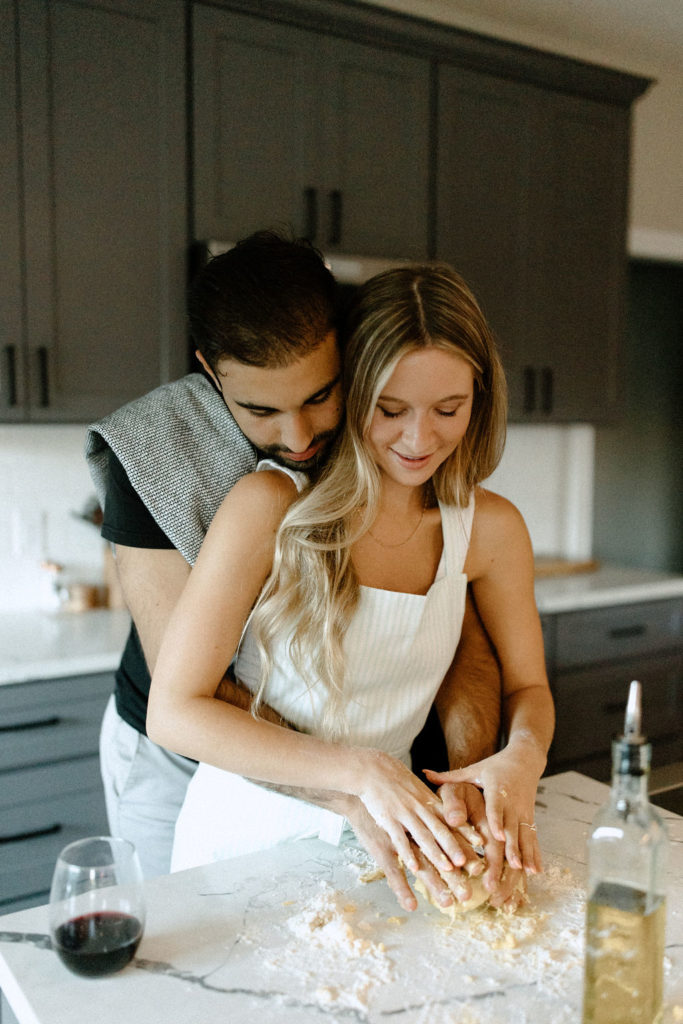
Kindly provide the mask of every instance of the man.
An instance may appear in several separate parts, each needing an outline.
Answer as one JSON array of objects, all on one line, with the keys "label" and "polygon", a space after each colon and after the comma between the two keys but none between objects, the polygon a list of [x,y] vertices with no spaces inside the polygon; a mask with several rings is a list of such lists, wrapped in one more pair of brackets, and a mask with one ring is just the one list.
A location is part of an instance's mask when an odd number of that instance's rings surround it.
[{"label": "man", "polygon": [[[106,711],[101,735],[101,764],[111,831],[131,838],[137,845],[147,876],[169,871],[174,824],[195,764],[150,743],[144,731],[150,676],[165,627],[195,559],[208,526],[226,492],[264,456],[314,475],[324,461],[341,420],[343,406],[339,354],[335,332],[336,283],[315,250],[308,243],[288,241],[272,233],[259,232],[213,260],[198,275],[190,292],[190,324],[202,370],[156,390],[90,427],[85,452],[104,510],[103,536],[114,543],[120,581],[134,623],[116,678],[116,692]],[[477,760],[496,749],[499,718],[499,677],[485,637],[471,608],[463,628],[463,640],[446,685],[463,688],[458,717],[445,724],[452,766]],[[381,831],[355,807],[342,808],[361,840],[384,869],[390,884],[407,901],[408,886]],[[246,708],[250,697],[227,678],[221,696]],[[308,791],[302,797],[340,809],[334,796]],[[454,795],[450,812],[455,823],[463,818]],[[467,682],[476,692],[476,700],[467,698]],[[465,735],[471,722],[477,727],[476,735]],[[481,801],[477,820],[485,827]],[[432,749],[427,763],[437,762]]]}]

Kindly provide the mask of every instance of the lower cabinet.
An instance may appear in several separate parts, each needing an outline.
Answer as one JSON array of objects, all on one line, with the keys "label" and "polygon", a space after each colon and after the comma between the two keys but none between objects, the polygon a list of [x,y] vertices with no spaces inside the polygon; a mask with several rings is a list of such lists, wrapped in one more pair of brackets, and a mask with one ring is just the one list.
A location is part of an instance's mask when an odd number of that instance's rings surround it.
[{"label": "lower cabinet", "polygon": [[114,687],[113,673],[100,674],[0,686],[0,915],[47,902],[54,865],[59,852],[66,844],[88,835],[108,833],[103,791],[100,779],[98,745],[100,725],[106,702]]},{"label": "lower cabinet", "polygon": [[652,745],[652,762],[655,767],[683,760],[683,599],[671,599],[543,616],[548,671],[556,709],[556,730],[548,761],[548,774],[575,769],[602,781],[609,781],[611,773],[611,738],[622,731],[629,683],[637,678],[643,686],[643,730]]}]

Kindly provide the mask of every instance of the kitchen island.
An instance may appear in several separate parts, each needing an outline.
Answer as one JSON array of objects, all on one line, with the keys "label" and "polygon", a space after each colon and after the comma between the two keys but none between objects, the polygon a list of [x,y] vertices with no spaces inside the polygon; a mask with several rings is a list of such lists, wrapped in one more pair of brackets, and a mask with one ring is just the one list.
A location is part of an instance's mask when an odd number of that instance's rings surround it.
[{"label": "kitchen island", "polygon": [[[20,1024],[78,1024],[93,1017],[103,1024],[135,1019],[150,1024],[322,1024],[326,1021],[421,1024],[575,1024],[580,1018],[583,954],[585,844],[589,823],[609,792],[605,786],[572,771],[540,781],[536,818],[547,871],[529,883],[529,904],[514,917],[482,909],[453,922],[423,902],[413,915],[401,911],[383,880],[365,881],[367,859],[350,839],[337,848],[312,839],[258,854],[147,881],[147,926],[135,960],[121,973],[105,979],[82,979],[70,974],[50,949],[45,906],[0,918],[0,984]],[[665,814],[671,841],[665,967],[666,1023],[683,1020],[683,819],[671,813]]]}]

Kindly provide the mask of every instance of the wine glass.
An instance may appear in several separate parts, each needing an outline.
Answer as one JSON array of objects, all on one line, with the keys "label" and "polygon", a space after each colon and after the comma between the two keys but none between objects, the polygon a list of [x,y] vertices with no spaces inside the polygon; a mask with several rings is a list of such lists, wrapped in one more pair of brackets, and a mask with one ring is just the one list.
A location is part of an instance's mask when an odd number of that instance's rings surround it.
[{"label": "wine glass", "polygon": [[106,836],[85,838],[70,844],[62,850],[56,862],[50,895],[49,922],[53,947],[64,964],[74,973],[85,976],[97,977],[117,972],[126,966],[134,956],[144,931],[145,913],[141,868],[135,846],[127,840]]}]

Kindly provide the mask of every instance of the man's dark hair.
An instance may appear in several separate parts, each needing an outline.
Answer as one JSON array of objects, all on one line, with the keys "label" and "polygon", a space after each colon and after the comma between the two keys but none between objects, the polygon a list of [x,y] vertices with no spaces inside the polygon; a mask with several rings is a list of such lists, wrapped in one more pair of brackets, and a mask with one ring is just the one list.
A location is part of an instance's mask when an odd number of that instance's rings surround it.
[{"label": "man's dark hair", "polygon": [[191,334],[196,347],[215,371],[219,360],[225,357],[247,364],[262,367],[284,366],[300,358],[317,346],[334,326],[336,295],[336,284],[320,253],[306,240],[287,238],[273,231],[259,231],[236,244],[232,249],[211,259],[197,274],[190,288],[188,306]]}]

